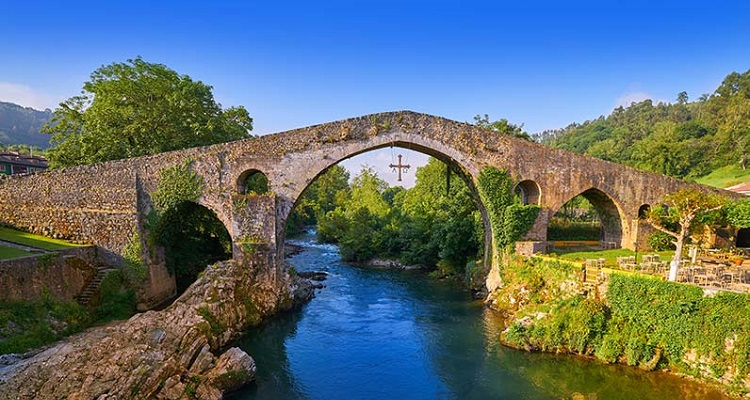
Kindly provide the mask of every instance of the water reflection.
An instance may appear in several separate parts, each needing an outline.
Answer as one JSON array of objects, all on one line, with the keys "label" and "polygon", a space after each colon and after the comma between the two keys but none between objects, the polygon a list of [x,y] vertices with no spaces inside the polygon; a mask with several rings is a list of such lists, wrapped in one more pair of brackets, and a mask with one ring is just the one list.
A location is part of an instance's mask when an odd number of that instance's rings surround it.
[{"label": "water reflection", "polygon": [[522,399],[536,400],[580,398],[585,399],[725,399],[719,393],[672,376],[607,365],[571,357],[526,353],[502,347],[496,340],[504,324],[497,314],[470,300],[470,295],[451,284],[427,280],[417,273],[405,273],[347,266],[340,263],[334,247],[314,245],[290,259],[298,270],[323,270],[329,272],[327,287],[318,293],[317,298],[298,312],[278,316],[261,328],[251,330],[240,346],[254,357],[258,366],[257,383],[231,397],[237,399]]}]

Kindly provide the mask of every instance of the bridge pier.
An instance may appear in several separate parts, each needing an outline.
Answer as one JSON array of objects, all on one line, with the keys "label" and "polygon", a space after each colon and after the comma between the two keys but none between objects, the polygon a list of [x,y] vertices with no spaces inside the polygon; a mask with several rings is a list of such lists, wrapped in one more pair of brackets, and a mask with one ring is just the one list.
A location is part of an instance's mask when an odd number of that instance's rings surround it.
[{"label": "bridge pier", "polygon": [[232,225],[231,230],[233,259],[238,262],[245,263],[251,260],[257,260],[261,256],[266,258],[263,262],[257,264],[269,267],[273,281],[278,281],[282,272],[278,265],[280,261],[277,247],[277,240],[276,195],[272,192],[264,194],[237,194],[232,197]]}]

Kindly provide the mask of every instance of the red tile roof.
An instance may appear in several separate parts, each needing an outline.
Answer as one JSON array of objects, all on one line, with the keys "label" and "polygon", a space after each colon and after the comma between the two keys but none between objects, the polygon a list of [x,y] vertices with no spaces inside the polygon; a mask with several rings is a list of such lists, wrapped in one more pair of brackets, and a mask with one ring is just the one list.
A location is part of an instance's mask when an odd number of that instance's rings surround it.
[{"label": "red tile roof", "polygon": [[750,182],[745,182],[725,189],[727,190],[739,193],[750,195]]}]

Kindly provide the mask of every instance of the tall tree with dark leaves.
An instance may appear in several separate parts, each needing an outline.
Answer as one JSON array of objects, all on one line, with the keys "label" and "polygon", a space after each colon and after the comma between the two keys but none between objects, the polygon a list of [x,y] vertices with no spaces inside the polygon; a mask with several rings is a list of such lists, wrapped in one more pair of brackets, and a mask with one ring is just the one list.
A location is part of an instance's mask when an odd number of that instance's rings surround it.
[{"label": "tall tree with dark leaves", "polygon": [[91,74],[90,80],[84,83],[81,94],[67,99],[56,108],[53,119],[43,128],[43,132],[50,134],[53,147],[48,154],[51,167],[57,167],[85,164],[144,155],[247,138],[252,127],[252,119],[242,106],[223,109],[214,99],[211,86],[192,80],[188,75],[181,75],[162,64],[149,63],[139,57],[122,63],[115,63],[100,67]]}]

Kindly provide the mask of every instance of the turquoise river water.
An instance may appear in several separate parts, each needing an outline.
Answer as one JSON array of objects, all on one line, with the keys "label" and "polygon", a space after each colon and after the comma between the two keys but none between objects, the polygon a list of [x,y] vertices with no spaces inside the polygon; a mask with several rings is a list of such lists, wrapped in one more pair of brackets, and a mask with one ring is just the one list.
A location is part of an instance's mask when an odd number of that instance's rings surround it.
[{"label": "turquoise river water", "polygon": [[314,244],[309,238],[292,242],[303,247],[303,251],[289,260],[298,271],[315,270],[328,272],[328,280],[312,301],[299,310],[277,316],[259,328],[249,331],[239,345],[256,359],[258,370],[256,382],[232,395],[231,399],[524,399],[532,400],[559,399],[617,400],[728,399],[716,390],[661,372],[648,373],[629,367],[609,365],[579,357],[524,352],[504,347],[496,341],[503,324],[498,315],[472,299],[469,293],[453,284],[433,281],[418,272],[405,272],[345,265],[341,262],[335,246]]}]

